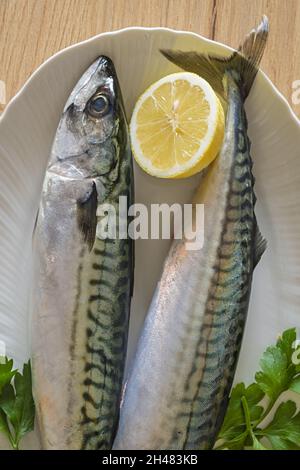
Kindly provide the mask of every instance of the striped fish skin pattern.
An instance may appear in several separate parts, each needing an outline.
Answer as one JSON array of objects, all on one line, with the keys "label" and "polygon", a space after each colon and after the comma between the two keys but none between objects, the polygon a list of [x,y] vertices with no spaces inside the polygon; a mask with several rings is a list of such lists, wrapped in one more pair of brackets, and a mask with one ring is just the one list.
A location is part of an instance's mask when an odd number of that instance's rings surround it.
[{"label": "striped fish skin pattern", "polygon": [[110,449],[117,427],[121,389],[126,352],[129,315],[133,277],[133,248],[131,239],[110,238],[102,239],[97,235],[100,205],[108,203],[116,209],[118,234],[120,220],[122,224],[126,221],[119,217],[119,196],[126,196],[130,205],[133,201],[133,179],[132,160],[126,119],[121,93],[113,63],[109,58],[102,56],[91,65],[74,88],[66,105],[56,135],[43,187],[42,196],[34,237],[34,287],[32,299],[32,335],[33,387],[43,448],[48,449]]},{"label": "striped fish skin pattern", "polygon": [[[237,71],[228,69],[224,74],[225,93],[228,104],[224,139],[219,156],[208,169],[193,202],[204,204],[205,212],[204,247],[197,251],[186,251],[185,240],[173,242],[146,318],[131,373],[128,380],[122,405],[118,432],[114,444],[114,449],[151,449],[192,450],[212,448],[224,417],[236,367],[246,320],[251,287],[253,270],[265,248],[265,242],[259,233],[254,211],[255,200],[250,143],[247,133],[247,122],[244,106],[245,97]],[[181,59],[185,60],[186,53],[174,54],[174,62],[182,66]],[[197,68],[188,67],[190,71],[198,72]],[[196,57],[197,67],[202,58]],[[196,58],[193,52],[190,63]],[[251,73],[252,83],[256,73]]]}]

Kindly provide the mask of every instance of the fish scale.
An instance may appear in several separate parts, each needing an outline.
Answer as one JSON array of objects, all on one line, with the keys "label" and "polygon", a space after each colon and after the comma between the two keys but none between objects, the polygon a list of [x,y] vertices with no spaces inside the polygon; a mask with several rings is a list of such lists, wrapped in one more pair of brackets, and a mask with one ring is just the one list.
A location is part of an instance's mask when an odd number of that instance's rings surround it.
[{"label": "fish scale", "polygon": [[[87,262],[86,271],[81,266],[79,284],[85,287],[85,294],[88,298],[88,302],[83,301],[78,312],[74,312],[75,317],[87,317],[86,328],[86,353],[84,359],[86,363],[82,392],[83,404],[82,411],[84,418],[81,422],[83,436],[82,449],[106,449],[112,446],[112,431],[116,426],[116,420],[115,416],[118,405],[123,376],[124,354],[126,347],[128,323],[128,306],[126,316],[124,313],[130,300],[130,290],[131,280],[128,273],[131,245],[131,240],[110,239],[102,240],[96,237],[91,255],[92,265]],[[128,179],[127,173],[131,170],[125,159],[122,170],[123,178],[116,190],[112,192],[108,201],[117,201],[119,195],[126,195],[128,190],[126,183]],[[118,222],[119,216],[118,203],[115,208]],[[119,232],[119,223],[115,229]]]},{"label": "fish scale", "polygon": [[[228,260],[235,260],[235,252],[245,243],[246,259],[250,259],[253,227],[248,226],[247,237],[242,237],[239,230],[240,220],[249,215],[249,221],[254,222],[253,215],[254,207],[252,193],[241,195],[244,184],[252,188],[253,182],[247,134],[247,123],[244,112],[238,115],[241,109],[240,103],[236,101],[235,95],[231,101],[237,107],[233,115],[238,116],[237,122],[233,121],[233,129],[238,152],[236,157],[233,153],[232,170],[235,182],[234,186],[240,185],[239,191],[235,192],[234,196],[240,200],[231,203],[232,193],[232,185],[227,194],[227,207],[225,207],[226,222],[222,233],[218,259],[216,260],[215,271],[210,292],[207,303],[213,302],[213,310],[211,306],[204,316],[204,324],[200,335],[199,348],[205,343],[205,352],[195,356],[195,363],[201,357],[205,362],[205,369],[202,379],[197,385],[197,393],[191,406],[184,447],[193,449],[197,444],[199,429],[203,434],[200,443],[200,448],[211,446],[216,432],[214,414],[221,420],[220,410],[215,404],[215,397],[207,395],[207,400],[203,399],[202,385],[207,386],[214,390],[215,384],[219,382],[218,369],[215,359],[227,361],[230,357],[233,365],[226,379],[219,385],[218,402],[225,411],[228,394],[232,381],[236,362],[236,357],[240,348],[241,336],[246,318],[249,294],[248,284],[252,271],[252,266],[247,266],[243,262],[233,267],[228,266]],[[232,284],[238,279],[237,291],[240,295],[239,305],[240,309],[234,308],[230,316],[230,306],[223,303],[232,299]],[[219,342],[224,335],[228,337],[221,354],[215,349],[215,341]],[[224,316],[226,311],[226,321],[221,325],[215,324],[219,316]],[[210,324],[210,336],[205,339],[203,332],[209,330]],[[224,245],[224,237],[227,233],[227,241]],[[234,225],[228,231],[228,224]],[[221,272],[226,268],[226,276]],[[211,375],[214,370],[215,377]],[[211,325],[208,318],[211,317]]]},{"label": "fish scale", "polygon": [[[236,227],[231,231],[232,236],[225,246],[227,247],[225,257],[223,239],[229,224],[225,224],[222,236],[219,259],[216,264],[216,274],[213,280],[213,289],[207,302],[213,298],[214,302],[214,313],[211,317],[214,322],[218,319],[218,313],[223,314],[226,309],[226,322],[215,327],[212,321],[210,339],[216,337],[219,341],[223,335],[227,336],[222,356],[224,361],[230,358],[234,367],[230,368],[226,379],[219,388],[219,399],[221,403],[221,408],[225,409],[229,389],[231,385],[235,367],[235,359],[238,353],[245,320],[245,310],[247,306],[249,295],[248,284],[252,267],[241,263],[242,273],[235,264],[235,269],[227,269],[227,259],[234,259],[234,252],[238,243],[247,242],[243,249],[248,250],[246,259],[250,259],[251,241],[251,227],[249,227],[248,240],[240,236],[239,225],[240,218],[247,214],[253,222],[253,199],[249,204],[245,204],[245,197],[240,197],[239,204],[235,204],[234,210],[241,208],[241,214],[237,210],[236,217]],[[211,370],[217,373],[218,369],[214,361],[218,354],[214,347],[211,352],[210,344],[207,340],[206,361],[206,370],[200,383],[197,395],[198,399],[194,405],[197,412],[193,413],[187,432],[192,434],[201,428],[204,434],[201,443],[212,445],[212,440],[216,432],[211,413],[214,401],[208,395],[208,400],[204,402],[201,390],[202,383],[209,384],[214,389],[215,378],[211,374]],[[248,149],[242,144],[247,141],[246,135],[247,123],[246,123],[243,114],[237,127],[238,141],[239,158],[233,161],[233,171],[238,179],[240,174],[236,174],[235,168],[243,163],[243,175],[247,176],[249,186],[252,185],[251,166],[251,161]],[[224,306],[224,302],[232,298],[232,283],[239,278],[238,285],[236,289],[240,294],[240,309],[233,308],[230,316],[230,304]],[[192,437],[188,441],[192,449],[195,444]],[[219,420],[222,420],[219,410],[215,408],[214,413],[219,415]],[[230,201],[232,194],[230,190],[226,199]],[[221,271],[226,268],[226,278]],[[204,341],[201,333],[199,341]],[[226,279],[220,281],[222,277]],[[198,419],[200,414],[202,419]]]}]

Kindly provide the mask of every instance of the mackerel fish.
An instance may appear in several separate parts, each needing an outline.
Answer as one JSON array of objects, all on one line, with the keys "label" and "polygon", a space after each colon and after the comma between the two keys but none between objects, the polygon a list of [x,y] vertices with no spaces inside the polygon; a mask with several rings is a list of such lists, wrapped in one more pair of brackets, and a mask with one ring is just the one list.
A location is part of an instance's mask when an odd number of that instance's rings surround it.
[{"label": "mackerel fish", "polygon": [[33,387],[43,448],[48,449],[110,449],[117,428],[120,396],[126,352],[129,315],[133,278],[133,247],[130,239],[97,237],[98,209],[101,204],[111,204],[119,215],[119,196],[126,196],[129,206],[133,201],[133,179],[132,160],[126,118],[120,89],[113,62],[108,58],[101,55],[86,71],[73,90],[66,104],[58,127],[45,177],[34,236],[34,283],[32,318]]},{"label": "mackerel fish", "polygon": [[204,247],[196,251],[187,250],[185,240],[174,240],[164,265],[163,271],[147,315],[125,391],[121,411],[119,427],[114,445],[114,449],[212,449],[224,417],[238,359],[247,314],[253,271],[266,247],[266,243],[259,231],[254,211],[255,200],[249,139],[247,135],[247,121],[244,104],[255,78],[265,46],[268,33],[268,22],[265,16],[261,24],[247,36],[242,46],[228,58],[213,57],[197,53],[166,50],[161,52],[171,61],[185,70],[197,73],[207,80],[225,101],[227,106],[224,138],[219,155],[209,167],[202,180],[194,202],[204,204],[205,214]]}]

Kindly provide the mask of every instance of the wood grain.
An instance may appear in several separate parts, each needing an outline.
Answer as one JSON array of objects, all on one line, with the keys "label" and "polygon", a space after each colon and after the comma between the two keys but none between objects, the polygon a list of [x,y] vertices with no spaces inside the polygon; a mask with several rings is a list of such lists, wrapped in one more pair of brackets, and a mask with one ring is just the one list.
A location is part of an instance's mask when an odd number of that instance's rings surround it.
[{"label": "wood grain", "polygon": [[17,92],[31,74],[43,61],[62,48],[102,32],[135,25],[146,26],[165,26],[177,29],[193,31],[236,47],[243,37],[257,22],[264,12],[269,16],[271,29],[269,41],[262,65],[263,69],[292,105],[296,114],[300,117],[300,104],[292,103],[292,83],[300,78],[300,62],[299,58],[300,42],[300,0],[117,0],[0,0],[0,79],[6,83],[6,92],[7,102]]}]

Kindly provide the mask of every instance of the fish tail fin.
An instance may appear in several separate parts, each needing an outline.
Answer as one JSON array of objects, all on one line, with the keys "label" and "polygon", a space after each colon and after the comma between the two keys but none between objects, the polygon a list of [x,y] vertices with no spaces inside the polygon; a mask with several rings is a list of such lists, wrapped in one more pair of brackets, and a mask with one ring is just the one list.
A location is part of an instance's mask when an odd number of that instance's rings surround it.
[{"label": "fish tail fin", "polygon": [[161,52],[166,58],[176,65],[187,71],[199,74],[212,85],[215,91],[223,98],[226,96],[226,92],[223,79],[226,71],[232,71],[235,79],[240,87],[243,98],[246,99],[249,93],[257,73],[261,59],[263,55],[269,31],[269,25],[268,18],[264,15],[260,24],[248,34],[239,49],[230,56],[226,58],[193,52],[176,51],[163,49]]},{"label": "fish tail fin", "polygon": [[242,79],[243,95],[245,99],[248,95],[255,79],[265,48],[269,31],[269,23],[268,18],[264,15],[260,24],[248,34],[239,49],[237,55],[242,59],[239,60],[240,74]]}]

